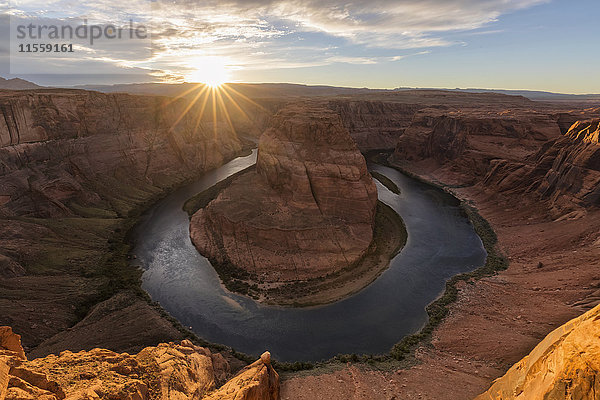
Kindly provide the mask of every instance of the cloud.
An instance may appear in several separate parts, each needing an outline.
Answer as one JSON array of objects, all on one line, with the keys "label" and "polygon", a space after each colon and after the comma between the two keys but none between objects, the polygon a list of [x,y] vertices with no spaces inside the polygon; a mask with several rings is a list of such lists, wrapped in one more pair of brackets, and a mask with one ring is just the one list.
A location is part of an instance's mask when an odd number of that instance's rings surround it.
[{"label": "cloud", "polygon": [[[372,64],[382,61],[397,61],[414,54],[426,54],[427,49],[460,44],[447,36],[452,32],[468,32],[483,28],[497,20],[504,14],[543,3],[549,0],[370,0],[233,0],[132,0],[125,2],[110,0],[93,0],[85,2],[69,0],[11,0],[11,7],[3,12],[25,18],[35,16],[60,20],[75,16],[84,16],[95,21],[115,22],[115,18],[140,20],[152,27],[152,56],[133,54],[127,60],[126,49],[119,49],[117,54],[109,54],[110,49],[96,48],[86,50],[86,60],[95,55],[105,64],[114,59],[115,66],[129,69],[133,66],[152,71],[153,76],[176,76],[182,59],[209,56],[225,57],[232,68],[260,69],[277,67],[288,68],[328,65],[333,63]],[[493,34],[493,30],[478,33]]]}]

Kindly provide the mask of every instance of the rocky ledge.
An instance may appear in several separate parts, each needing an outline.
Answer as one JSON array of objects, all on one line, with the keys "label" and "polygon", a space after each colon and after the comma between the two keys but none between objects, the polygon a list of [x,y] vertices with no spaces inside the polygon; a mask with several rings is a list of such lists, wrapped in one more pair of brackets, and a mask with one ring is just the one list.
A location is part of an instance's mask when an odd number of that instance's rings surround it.
[{"label": "rocky ledge", "polygon": [[155,347],[148,347],[134,355],[97,348],[89,351],[72,352],[64,351],[59,354],[28,361],[20,344],[20,336],[12,332],[11,327],[0,327],[0,400],[36,399],[41,400],[81,400],[104,399],[135,400],[173,400],[203,399],[218,400],[279,400],[279,376],[271,365],[270,353],[264,353],[258,361],[242,369],[239,373],[232,377],[230,363],[219,353],[213,353],[208,349],[194,345],[190,340],[184,340],[180,343],[162,343]]},{"label": "rocky ledge", "polygon": [[201,253],[228,269],[242,270],[263,284],[279,284],[323,277],[341,270],[360,260],[372,242],[377,200],[376,186],[368,172],[364,158],[344,127],[338,114],[329,110],[304,104],[296,104],[279,111],[260,140],[256,171],[251,171],[237,178],[211,202],[192,216],[190,232],[192,240]]}]

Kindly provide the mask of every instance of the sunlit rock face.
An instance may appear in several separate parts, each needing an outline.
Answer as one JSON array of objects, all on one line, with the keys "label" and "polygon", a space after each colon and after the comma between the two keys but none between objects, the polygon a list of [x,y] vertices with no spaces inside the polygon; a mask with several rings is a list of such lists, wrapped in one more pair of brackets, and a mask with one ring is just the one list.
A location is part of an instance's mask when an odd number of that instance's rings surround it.
[{"label": "sunlit rock face", "polygon": [[597,399],[600,388],[598,381],[598,372],[600,368],[600,305],[553,331],[541,342],[536,346],[530,354],[517,363],[502,377],[496,380],[488,391],[476,398],[476,400],[549,399],[562,399],[593,400]]},{"label": "sunlit rock face", "polygon": [[119,353],[99,348],[78,352],[64,351],[59,354],[31,360],[25,359],[19,336],[13,333],[10,327],[0,327],[0,399],[7,400],[37,399],[42,400],[77,400],[100,399],[141,400],[198,400],[204,398],[215,400],[279,400],[279,376],[271,365],[269,352],[264,353],[259,360],[241,370],[234,376],[229,363],[223,355],[198,346],[187,340],[177,343],[162,343],[154,347],[145,348],[137,354]]},{"label": "sunlit rock face", "polygon": [[250,172],[237,179],[205,208],[194,214],[191,223],[191,239],[201,253],[220,263],[230,263],[256,275],[265,282],[283,282],[320,277],[349,266],[362,256],[371,242],[377,197],[376,188],[367,170],[365,160],[342,124],[338,114],[326,109],[305,104],[294,104],[278,112],[260,140],[256,172]]}]

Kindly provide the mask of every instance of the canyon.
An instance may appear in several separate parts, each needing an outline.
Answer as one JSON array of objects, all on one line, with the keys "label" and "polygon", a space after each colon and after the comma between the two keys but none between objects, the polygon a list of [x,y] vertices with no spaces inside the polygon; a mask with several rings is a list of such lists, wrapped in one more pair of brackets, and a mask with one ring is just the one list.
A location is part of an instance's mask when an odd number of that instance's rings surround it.
[{"label": "canyon", "polygon": [[[413,346],[409,364],[373,369],[362,363],[337,363],[335,367],[284,376],[281,385],[282,399],[352,399],[431,398],[468,399],[482,394],[554,329],[597,305],[600,300],[600,247],[598,109],[586,104],[536,102],[517,96],[421,90],[393,92],[363,91],[311,98],[309,104],[324,125],[353,138],[357,147],[344,140],[340,151],[347,153],[341,161],[335,158],[336,143],[319,142],[320,136],[300,147],[310,166],[325,158],[348,167],[348,174],[359,187],[360,201],[342,218],[355,218],[365,235],[372,223],[375,196],[359,151],[377,153],[394,167],[444,188],[477,210],[492,225],[498,237],[497,248],[509,261],[508,269],[491,276],[459,282],[446,318],[434,329],[429,340]],[[207,118],[196,125],[197,108],[185,114],[190,97],[170,98],[156,95],[106,94],[81,90],[43,89],[0,92],[0,229],[0,322],[22,335],[27,368],[45,368],[63,357],[102,357],[128,361],[160,348],[195,353],[219,375],[215,354],[221,353],[233,372],[246,366],[232,351],[202,343],[155,304],[139,289],[140,272],[129,267],[126,233],[142,210],[163,194],[242,152],[244,135],[257,137],[270,125],[286,133],[286,121],[299,112],[292,103],[308,101],[297,96],[277,97],[271,92],[254,93],[249,120],[237,113],[232,124]],[[257,195],[287,200],[310,215],[320,210],[316,200],[323,193],[325,215],[335,217],[342,191],[332,193],[327,169],[315,168],[318,190],[311,194],[312,171],[296,168],[302,163],[289,157],[299,149],[289,133],[280,137],[273,130],[261,139],[258,168],[239,178],[253,177],[246,183]],[[215,205],[233,210],[236,201],[250,201],[236,191],[235,183],[215,199]],[[370,240],[360,234],[347,253],[358,258]],[[260,271],[268,281],[282,279],[267,268]],[[496,387],[508,388],[514,372],[497,382]],[[291,196],[290,185],[298,185],[300,197]],[[582,324],[594,324],[594,318],[582,317]],[[575,328],[569,338],[582,341]],[[222,375],[211,389],[226,382]],[[324,263],[314,270],[325,274]]]},{"label": "canyon", "polygon": [[[0,229],[3,233],[0,245],[0,266],[1,286],[0,312],[3,324],[11,326],[24,337],[24,345],[29,352],[37,347],[38,355],[45,355],[54,349],[54,343],[64,340],[82,349],[92,343],[105,341],[121,351],[138,350],[146,344],[155,343],[157,336],[166,340],[181,339],[183,335],[163,318],[155,308],[135,292],[139,273],[128,267],[123,239],[133,216],[147,204],[168,190],[238,154],[243,147],[237,136],[223,123],[218,137],[214,137],[212,122],[202,123],[199,129],[193,129],[196,117],[183,113],[189,103],[164,97],[105,94],[75,90],[50,89],[37,91],[1,91],[0,96]],[[122,326],[121,334],[98,327],[108,323],[107,319]],[[142,330],[137,332],[127,322],[134,326],[137,317]],[[156,321],[152,329],[145,329],[146,321]],[[91,308],[101,303],[100,307],[90,314]],[[86,315],[89,319],[74,328]]]}]

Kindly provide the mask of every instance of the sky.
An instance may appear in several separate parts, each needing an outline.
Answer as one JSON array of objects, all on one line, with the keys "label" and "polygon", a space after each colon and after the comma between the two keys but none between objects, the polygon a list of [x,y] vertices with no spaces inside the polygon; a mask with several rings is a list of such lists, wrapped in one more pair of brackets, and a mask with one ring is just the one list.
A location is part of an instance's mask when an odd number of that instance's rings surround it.
[{"label": "sky", "polygon": [[[0,75],[7,78],[19,77],[45,85],[106,84],[112,83],[201,81],[217,84],[223,82],[280,82],[378,88],[415,87],[525,89],[570,93],[600,93],[600,23],[600,2],[596,0],[385,0],[358,1],[348,0],[132,0],[125,2],[94,0],[83,2],[72,0],[0,0]],[[94,24],[105,30],[109,25],[143,27],[146,36],[129,40],[100,37],[92,44],[88,39],[75,39],[73,53],[26,54],[18,52],[18,44],[48,43],[57,44],[70,43],[66,38],[18,38],[17,27],[30,25],[81,26],[84,20],[88,27]]]}]

